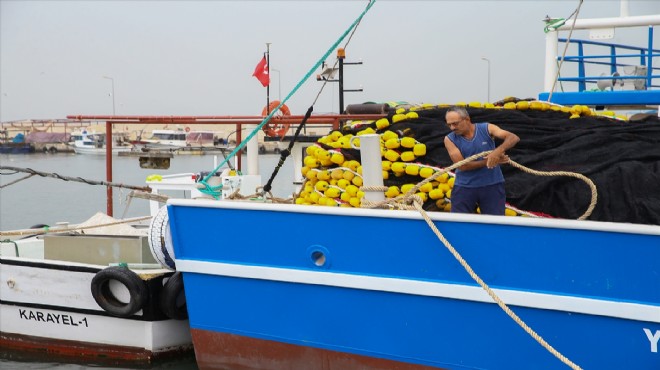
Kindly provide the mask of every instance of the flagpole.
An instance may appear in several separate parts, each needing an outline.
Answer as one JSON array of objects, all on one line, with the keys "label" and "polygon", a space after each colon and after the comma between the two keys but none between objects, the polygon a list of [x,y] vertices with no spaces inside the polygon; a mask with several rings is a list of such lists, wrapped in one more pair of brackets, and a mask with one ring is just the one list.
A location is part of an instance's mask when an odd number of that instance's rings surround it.
[{"label": "flagpole", "polygon": [[[269,79],[270,79],[270,69],[269,52],[269,48],[271,43],[266,43],[267,48],[266,55],[267,67],[267,71]],[[266,87],[267,94],[266,99],[266,108],[268,113],[270,113],[269,105],[270,101],[269,99],[270,87],[270,82]]]}]

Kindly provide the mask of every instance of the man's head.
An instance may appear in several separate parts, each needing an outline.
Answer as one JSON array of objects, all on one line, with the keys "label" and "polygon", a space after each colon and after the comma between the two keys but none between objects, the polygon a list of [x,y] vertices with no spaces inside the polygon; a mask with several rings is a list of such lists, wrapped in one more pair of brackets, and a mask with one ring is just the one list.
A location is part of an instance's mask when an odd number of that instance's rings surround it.
[{"label": "man's head", "polygon": [[464,135],[470,130],[471,126],[471,122],[470,117],[466,109],[462,107],[458,106],[453,106],[447,109],[445,118],[447,125],[451,131],[458,135]]}]

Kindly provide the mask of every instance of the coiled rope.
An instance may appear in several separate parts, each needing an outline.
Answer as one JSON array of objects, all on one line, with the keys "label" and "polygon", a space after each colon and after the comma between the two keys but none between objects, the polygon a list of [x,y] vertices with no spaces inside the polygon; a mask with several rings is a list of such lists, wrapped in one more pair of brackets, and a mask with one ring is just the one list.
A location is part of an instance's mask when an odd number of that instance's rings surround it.
[{"label": "coiled rope", "polygon": [[[381,208],[385,206],[400,209],[413,209],[417,210],[434,233],[475,282],[481,286],[499,307],[527,333],[542,346],[570,368],[577,370],[581,368],[559,352],[530,327],[514,312],[508,306],[476,273],[467,262],[438,229],[422,206],[423,200],[416,193],[422,185],[434,180],[442,174],[452,170],[472,161],[483,157],[493,151],[486,151],[467,158],[450,166],[419,183],[403,195],[380,202],[372,202],[363,200],[363,208]],[[590,215],[594,208],[597,201],[597,192],[595,184],[585,176],[578,173],[559,171],[553,171],[547,172],[530,169],[509,159],[509,164],[528,173],[540,176],[566,176],[578,178],[586,183],[590,187],[592,196],[590,204],[587,210],[579,219],[584,219]],[[361,191],[386,191],[387,187],[362,187]]]}]

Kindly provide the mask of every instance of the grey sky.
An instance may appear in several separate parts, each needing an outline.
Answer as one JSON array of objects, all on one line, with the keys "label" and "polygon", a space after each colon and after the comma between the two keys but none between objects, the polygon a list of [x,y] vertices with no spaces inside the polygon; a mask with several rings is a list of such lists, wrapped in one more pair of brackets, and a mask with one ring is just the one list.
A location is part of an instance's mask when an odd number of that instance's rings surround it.
[{"label": "grey sky", "polygon": [[[265,42],[271,42],[271,68],[281,71],[271,73],[271,100],[279,98],[279,79],[283,98],[366,7],[367,1],[24,1],[0,0],[0,120],[65,118],[68,114],[112,114],[111,82],[103,75],[114,77],[116,113],[123,115],[259,115],[264,106],[266,89],[251,75],[265,48]],[[543,85],[545,37],[542,20],[545,16],[568,17],[579,4],[579,0],[549,1],[394,1],[380,0],[367,14],[347,49],[347,62],[363,60],[364,66],[346,66],[345,89],[364,87],[364,93],[346,93],[346,104],[368,101],[399,101],[441,103],[487,101],[487,64],[481,57],[491,60],[491,101],[507,96],[536,97]],[[619,16],[619,1],[584,0],[579,18]],[[322,85],[311,78],[287,104],[294,114],[303,114]],[[315,107],[315,112],[337,112],[337,84],[329,84]],[[660,1],[630,1],[630,15],[660,14]],[[646,31],[617,30],[615,42],[645,46]],[[583,32],[575,32],[573,38],[587,38]],[[327,62],[334,62],[334,51]]]}]

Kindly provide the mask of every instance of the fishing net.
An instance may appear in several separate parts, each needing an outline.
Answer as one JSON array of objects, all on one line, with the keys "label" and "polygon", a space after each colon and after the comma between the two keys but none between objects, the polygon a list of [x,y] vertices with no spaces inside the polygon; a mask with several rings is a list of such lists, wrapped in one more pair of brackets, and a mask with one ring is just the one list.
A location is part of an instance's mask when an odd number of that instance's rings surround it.
[{"label": "fishing net", "polygon": [[[598,188],[598,202],[589,220],[624,222],[660,225],[660,121],[657,116],[649,115],[633,122],[604,115],[597,115],[586,107],[560,107],[538,102],[508,101],[499,104],[508,107],[467,108],[473,122],[490,122],[518,135],[521,140],[508,154],[511,159],[527,167],[541,171],[567,171],[580,173],[590,178]],[[301,203],[346,206],[359,206],[359,199],[363,194],[356,190],[361,185],[358,150],[351,149],[347,142],[352,136],[368,133],[381,134],[384,184],[390,188],[388,197],[394,196],[429,176],[429,171],[436,171],[452,164],[443,143],[444,138],[449,132],[444,120],[446,107],[423,105],[395,108],[384,121],[351,121],[339,132],[334,132],[323,138],[308,151],[303,171],[308,181],[296,202]],[[572,219],[578,218],[589,206],[591,194],[585,182],[569,177],[538,177],[503,164],[502,169],[505,177],[508,208],[507,215],[536,215]],[[439,179],[420,191],[425,199],[424,208],[430,211],[446,211],[450,209],[452,176]],[[395,147],[398,140],[398,148],[387,148],[388,139]],[[348,182],[339,182],[347,172]]]}]

